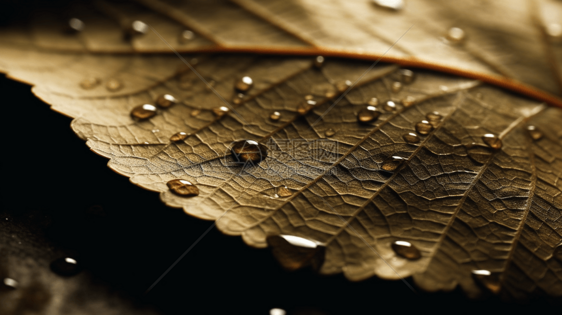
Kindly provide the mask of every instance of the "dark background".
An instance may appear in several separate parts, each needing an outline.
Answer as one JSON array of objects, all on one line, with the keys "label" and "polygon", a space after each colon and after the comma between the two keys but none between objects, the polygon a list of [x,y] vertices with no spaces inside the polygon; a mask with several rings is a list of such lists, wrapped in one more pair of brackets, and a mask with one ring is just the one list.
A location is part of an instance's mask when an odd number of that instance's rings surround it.
[{"label": "dark background", "polygon": [[[108,290],[119,293],[119,301],[126,303],[131,301],[140,309],[151,308],[164,314],[267,314],[272,307],[285,308],[289,314],[351,314],[400,313],[454,313],[458,314],[531,312],[540,314],[555,313],[555,308],[544,301],[536,301],[523,305],[503,302],[494,297],[477,301],[468,300],[459,290],[449,293],[413,293],[403,282],[372,279],[355,283],[347,281],[342,275],[320,276],[308,269],[285,273],[274,259],[269,251],[250,248],[240,238],[222,235],[215,227],[147,296],[142,294],[212,223],[187,216],[179,209],[166,208],[159,200],[158,194],[146,191],[130,183],[127,178],[113,172],[106,165],[108,160],[90,151],[83,140],[77,138],[70,128],[71,119],[55,112],[31,93],[29,86],[7,79],[0,74],[2,121],[2,208],[0,212],[1,228],[16,227],[13,237],[25,242],[29,240],[51,249],[50,253],[80,257],[85,273],[98,283],[92,290]],[[7,24],[26,15],[26,3],[9,0],[0,7],[0,24]],[[13,253],[14,243],[0,238],[0,254]],[[41,313],[41,300],[28,299],[33,309]],[[0,265],[0,278],[10,276],[10,269]],[[0,289],[0,302],[14,296]],[[31,257],[44,264],[47,257]],[[50,272],[48,268],[38,268],[38,272]],[[27,255],[48,255],[31,251]],[[89,283],[84,283],[85,290],[90,290]],[[51,296],[56,296],[58,292],[54,288]]]}]

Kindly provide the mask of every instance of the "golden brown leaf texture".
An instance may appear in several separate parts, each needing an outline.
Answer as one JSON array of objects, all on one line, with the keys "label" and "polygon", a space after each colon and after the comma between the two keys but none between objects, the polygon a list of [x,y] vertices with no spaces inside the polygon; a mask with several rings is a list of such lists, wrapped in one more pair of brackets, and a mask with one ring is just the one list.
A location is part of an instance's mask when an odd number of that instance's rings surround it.
[{"label": "golden brown leaf texture", "polygon": [[[163,202],[202,219],[215,220],[222,233],[240,236],[253,247],[271,246],[275,256],[287,270],[310,266],[324,274],[344,273],[349,280],[361,280],[375,275],[389,280],[412,276],[418,286],[428,291],[451,290],[459,285],[471,298],[490,293],[521,300],[540,295],[562,298],[562,109],[471,79],[419,69],[410,71],[391,64],[379,64],[367,72],[372,63],[351,59],[269,56],[262,53],[346,55],[358,59],[377,58],[452,72],[495,82],[559,104],[560,99],[539,90],[560,96],[560,45],[552,12],[561,12],[554,1],[505,1],[489,2],[405,1],[402,9],[385,8],[376,1],[195,1],[191,2],[142,0],[137,2],[95,2],[94,6],[78,5],[73,10],[84,24],[84,29],[64,32],[66,20],[41,13],[27,28],[3,29],[0,68],[14,78],[34,85],[33,92],[59,112],[75,118],[71,126],[93,151],[110,159],[109,166],[143,188],[159,192]],[[171,50],[202,54],[177,57]],[[262,54],[227,54],[246,50]]]}]

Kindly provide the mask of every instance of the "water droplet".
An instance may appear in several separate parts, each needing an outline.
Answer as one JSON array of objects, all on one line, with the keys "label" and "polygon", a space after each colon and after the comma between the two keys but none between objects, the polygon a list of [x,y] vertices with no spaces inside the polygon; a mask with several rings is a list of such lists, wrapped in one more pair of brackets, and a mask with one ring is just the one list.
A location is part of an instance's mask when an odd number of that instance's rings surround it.
[{"label": "water droplet", "polygon": [[68,26],[70,31],[75,32],[79,32],[83,31],[85,27],[85,23],[81,20],[77,18],[71,18],[68,22]]},{"label": "water droplet", "polygon": [[317,56],[314,61],[314,65],[316,68],[320,68],[324,65],[325,59],[323,56]]},{"label": "water droplet", "polygon": [[314,98],[314,96],[312,95],[307,95],[303,98],[305,98],[305,100],[313,100]]},{"label": "water droplet", "polygon": [[404,241],[395,241],[391,246],[394,251],[397,255],[407,259],[410,260],[417,260],[421,258],[421,254],[419,250],[412,244],[408,242]]},{"label": "water droplet", "polygon": [[237,93],[239,94],[234,95],[232,101],[233,104],[238,105],[242,103],[244,99],[245,95],[241,93]]},{"label": "water droplet", "polygon": [[330,128],[329,129],[325,131],[325,136],[330,137],[334,136],[336,133],[336,131],[334,129]]},{"label": "water droplet", "polygon": [[86,89],[91,89],[99,85],[100,84],[100,80],[97,78],[93,77],[89,77],[81,81],[80,84],[81,88]]},{"label": "water droplet", "polygon": [[274,256],[285,269],[290,270],[296,270],[308,266],[312,266],[312,268],[316,270],[320,268],[324,260],[325,254],[325,247],[315,241],[308,239],[292,235],[277,235],[267,237],[267,242],[271,249]]},{"label": "water droplet", "polygon": [[375,97],[371,98],[368,102],[368,105],[373,106],[377,106],[379,102],[377,98]]},{"label": "water droplet", "polygon": [[415,78],[415,75],[413,71],[408,69],[401,69],[400,72],[401,81],[405,84],[409,84],[412,83]]},{"label": "water droplet", "polygon": [[171,106],[176,104],[178,101],[175,97],[169,94],[162,94],[164,95],[160,95],[156,100],[156,105],[157,105],[163,108],[167,108]]},{"label": "water droplet", "polygon": [[418,135],[414,133],[407,133],[402,136],[405,141],[409,143],[418,143],[421,141]]},{"label": "water droplet", "polygon": [[493,273],[487,270],[473,270],[471,273],[476,283],[492,292],[492,293],[497,294],[501,291],[501,284],[498,273]]},{"label": "water droplet", "polygon": [[178,132],[176,133],[170,137],[170,141],[177,142],[182,141],[188,137],[188,134],[185,132]]},{"label": "water droplet", "polygon": [[328,91],[325,93],[325,97],[330,99],[331,98],[335,97],[336,95],[336,93],[332,91]]},{"label": "water droplet", "polygon": [[381,114],[376,108],[375,106],[368,106],[364,109],[360,110],[357,116],[358,122],[363,123],[370,123],[375,121]]},{"label": "water droplet", "polygon": [[529,134],[533,140],[538,140],[542,138],[543,134],[533,125],[529,125],[528,127],[527,125],[527,130]]},{"label": "water droplet", "polygon": [[353,83],[349,80],[344,80],[346,81],[341,81],[336,83],[335,85],[336,89],[339,93],[341,93],[347,90],[352,84]]},{"label": "water droplet", "polygon": [[391,156],[385,160],[380,168],[384,171],[390,172],[394,172],[405,160],[405,159],[399,156]]},{"label": "water droplet", "polygon": [[433,122],[438,122],[442,119],[442,115],[438,112],[437,111],[433,111],[426,114],[426,118],[430,123]]},{"label": "water droplet", "polygon": [[440,85],[439,88],[441,91],[445,92],[449,90],[449,89],[448,87],[444,85]]},{"label": "water droplet", "polygon": [[382,8],[393,10],[397,11],[403,9],[404,5],[404,0],[373,0],[374,4]]},{"label": "water droplet", "polygon": [[190,42],[193,38],[194,40],[195,35],[192,31],[188,30],[183,30],[180,35],[179,42],[183,44]]},{"label": "water droplet", "polygon": [[139,20],[134,20],[136,21],[133,21],[128,29],[126,29],[125,36],[125,37],[129,39],[133,37],[133,36],[144,35],[148,30],[149,26],[145,23]]},{"label": "water droplet", "polygon": [[448,30],[446,38],[452,43],[460,43],[465,40],[466,35],[464,31],[460,28],[456,27],[453,27]]},{"label": "water droplet", "polygon": [[252,88],[253,86],[253,79],[248,76],[243,76],[235,85],[235,89],[240,92],[246,92]]},{"label": "water droplet", "polygon": [[191,111],[190,115],[193,117],[194,117],[200,114],[201,110],[199,109],[195,109]]},{"label": "water droplet", "polygon": [[390,101],[390,100],[386,102],[385,101],[384,107],[383,105],[384,110],[389,111],[395,111],[397,109],[397,105],[394,101]]},{"label": "water droplet", "polygon": [[551,23],[546,26],[546,32],[550,37],[555,38],[562,38],[562,25],[557,23]]},{"label": "water droplet", "polygon": [[278,308],[274,308],[270,310],[269,315],[286,315],[286,311],[282,309]]},{"label": "water droplet", "polygon": [[156,115],[157,111],[155,106],[150,104],[144,104],[142,105],[136,106],[131,112],[131,116],[137,119],[142,120],[150,118]]},{"label": "water droplet", "polygon": [[391,89],[393,93],[397,93],[401,91],[402,87],[402,83],[397,81],[396,81],[392,83]]},{"label": "water droplet", "polygon": [[268,154],[266,146],[255,141],[251,140],[236,141],[232,147],[231,151],[235,160],[239,162],[251,162],[256,163],[260,162],[266,158]]},{"label": "water droplet", "polygon": [[120,80],[116,79],[109,79],[106,83],[106,88],[107,90],[112,92],[120,90],[123,86],[122,82]]},{"label": "water droplet", "polygon": [[158,129],[153,129],[152,131],[153,133],[157,133],[161,131]]},{"label": "water droplet", "polygon": [[409,107],[415,104],[416,102],[416,98],[412,96],[407,96],[407,97],[403,99],[401,103],[406,107]]},{"label": "water droplet", "polygon": [[170,190],[171,191],[175,194],[182,197],[195,196],[199,195],[199,189],[195,185],[190,182],[186,180],[180,179],[175,179],[167,182],[167,184],[166,184]]},{"label": "water droplet", "polygon": [[489,146],[494,149],[500,149],[502,146],[502,141],[496,135],[492,134],[485,134],[482,138],[484,142],[485,143]]},{"label": "water droplet", "polygon": [[310,100],[308,100],[302,103],[297,106],[297,111],[300,115],[304,115],[305,114],[313,107],[317,104],[316,101]]},{"label": "water droplet", "polygon": [[220,117],[224,115],[229,112],[229,108],[225,106],[223,106],[215,108],[212,110],[215,116]]},{"label": "water droplet", "polygon": [[292,194],[291,190],[286,186],[282,186],[278,188],[277,193],[278,196],[283,198],[291,196]]},{"label": "water droplet", "polygon": [[72,276],[78,274],[82,269],[80,265],[76,259],[69,257],[63,257],[53,261],[50,266],[52,271],[62,276]]},{"label": "water droplet", "polygon": [[3,280],[3,284],[5,288],[10,289],[18,289],[16,288],[20,285],[19,284],[16,280],[9,278],[4,278]]},{"label": "water droplet", "polygon": [[270,114],[270,119],[273,121],[277,121],[279,120],[281,116],[280,112],[275,111]]},{"label": "water droplet", "polygon": [[426,135],[430,133],[433,129],[433,125],[428,122],[430,121],[425,120],[421,120],[423,121],[418,122],[415,126],[417,133],[421,134],[422,135]]}]

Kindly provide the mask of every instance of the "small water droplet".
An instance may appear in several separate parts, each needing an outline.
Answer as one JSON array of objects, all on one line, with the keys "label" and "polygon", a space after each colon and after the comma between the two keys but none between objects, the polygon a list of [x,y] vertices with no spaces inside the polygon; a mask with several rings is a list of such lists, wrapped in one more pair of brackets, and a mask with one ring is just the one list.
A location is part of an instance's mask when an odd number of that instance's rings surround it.
[{"label": "small water droplet", "polygon": [[495,294],[499,293],[501,289],[501,284],[498,273],[493,273],[488,270],[474,270],[470,273],[472,273],[473,278],[476,282],[478,284],[489,290],[491,292]]},{"label": "small water droplet", "polygon": [[191,111],[190,115],[193,117],[194,117],[200,114],[201,110],[199,109],[195,109]]},{"label": "small water droplet", "polygon": [[232,147],[231,151],[235,160],[239,162],[251,162],[256,163],[260,162],[266,158],[268,154],[267,147],[262,144],[252,140],[243,140],[235,142]]},{"label": "small water droplet", "polygon": [[551,37],[557,39],[562,38],[562,25],[557,23],[551,23],[546,26],[546,33]]},{"label": "small water droplet", "polygon": [[272,308],[269,313],[269,315],[286,315],[286,311],[282,309],[278,308]]},{"label": "small water droplet", "polygon": [[403,9],[404,5],[404,0],[373,0],[373,3],[382,8],[397,11]]},{"label": "small water droplet", "polygon": [[344,80],[346,81],[341,81],[336,83],[335,85],[336,89],[339,93],[341,93],[347,90],[352,84],[353,83],[349,80]]},{"label": "small water droplet", "polygon": [[150,104],[145,104],[137,106],[131,110],[131,117],[141,120],[147,119],[152,117],[156,115],[157,111],[155,106]]},{"label": "small water droplet", "polygon": [[177,142],[182,141],[188,137],[188,134],[185,132],[178,132],[176,133],[170,137],[170,141]]},{"label": "small water droplet", "polygon": [[419,250],[412,244],[408,242],[404,241],[394,241],[391,246],[394,251],[397,255],[407,259],[410,260],[417,260],[421,258],[421,254]]},{"label": "small water droplet", "polygon": [[529,134],[533,140],[540,140],[543,136],[542,132],[540,132],[534,125],[530,125],[526,127]]},{"label": "small water droplet", "polygon": [[314,96],[312,95],[307,95],[303,98],[305,98],[305,100],[313,100],[314,98]]},{"label": "small water droplet", "polygon": [[453,27],[448,30],[446,38],[452,43],[460,43],[465,40],[466,35],[464,31],[460,28],[456,27]]},{"label": "small water droplet", "polygon": [[276,111],[275,111],[270,114],[270,119],[273,121],[277,121],[279,120],[281,116],[280,112]]},{"label": "small water droplet", "polygon": [[316,68],[320,68],[324,65],[325,59],[323,56],[317,56],[314,60],[314,65]]},{"label": "small water droplet", "polygon": [[434,128],[432,124],[430,124],[430,122],[426,120],[421,120],[423,121],[418,122],[415,126],[417,133],[421,134],[422,135],[426,135],[430,133],[433,129]]},{"label": "small water droplet", "polygon": [[406,107],[409,107],[415,104],[416,102],[416,98],[412,96],[407,96],[407,97],[403,99],[401,103]]},{"label": "small water droplet", "polygon": [[405,84],[409,84],[412,83],[415,78],[415,75],[413,71],[408,69],[401,69],[400,72],[401,81]]},{"label": "small water droplet", "polygon": [[288,197],[290,197],[292,194],[291,190],[286,186],[282,186],[278,188],[277,193],[278,196],[283,198]]},{"label": "small water droplet", "polygon": [[157,133],[161,131],[158,129],[154,129],[153,128],[152,133]]},{"label": "small water droplet", "polygon": [[401,91],[402,87],[402,83],[397,81],[396,81],[392,83],[391,89],[393,93],[397,93]]},{"label": "small water droplet", "polygon": [[384,110],[389,111],[395,111],[397,109],[397,105],[394,101],[390,101],[390,100],[386,102],[385,101],[384,107],[383,105]]},{"label": "small water droplet", "polygon": [[166,184],[170,190],[171,191],[175,194],[182,197],[195,196],[199,195],[199,189],[195,185],[190,182],[186,180],[180,179],[175,179],[167,182]]},{"label": "small water droplet", "polygon": [[19,285],[19,283],[15,280],[11,278],[4,278],[3,280],[3,284],[5,288],[13,290],[16,289]]},{"label": "small water droplet", "polygon": [[253,86],[253,80],[252,78],[248,76],[245,76],[240,79],[240,80],[236,82],[235,87],[236,90],[240,92],[246,92],[252,88]]},{"label": "small water droplet", "polygon": [[105,84],[107,90],[112,92],[120,90],[123,86],[122,82],[120,80],[116,79],[110,79],[106,82],[106,86]]},{"label": "small water droplet", "polygon": [[325,131],[325,136],[330,137],[334,136],[336,133],[336,131],[334,129],[330,128],[329,129]]},{"label": "small water droplet", "polygon": [[212,110],[215,116],[220,117],[228,113],[229,112],[229,108],[225,106],[223,106],[215,108]]},{"label": "small water droplet", "polygon": [[77,18],[71,18],[68,22],[68,26],[70,31],[75,32],[79,32],[83,31],[85,27],[85,23],[81,20]]},{"label": "small water droplet", "polygon": [[435,111],[434,111],[426,114],[426,118],[430,123],[433,122],[439,122],[442,118],[443,117],[439,112]]},{"label": "small water droplet", "polygon": [[297,106],[297,111],[300,115],[304,115],[305,114],[313,107],[317,104],[316,101],[310,100],[308,100],[302,103]]},{"label": "small water droplet", "polygon": [[371,123],[375,121],[381,114],[381,112],[377,111],[376,107],[374,106],[368,106],[364,109],[360,110],[357,116],[358,122],[363,123]]},{"label": "small water droplet", "polygon": [[377,106],[379,102],[377,98],[375,97],[371,98],[368,102],[368,105],[373,106]]},{"label": "small water droplet", "polygon": [[241,93],[237,93],[237,94],[233,96],[232,101],[233,104],[237,105],[241,104],[244,100],[245,95]]},{"label": "small water droplet", "polygon": [[175,97],[169,94],[162,94],[164,95],[160,95],[156,100],[156,105],[157,105],[163,108],[167,108],[171,106],[176,104],[178,101]]},{"label": "small water droplet", "polygon": [[389,172],[394,172],[405,160],[405,159],[399,156],[390,156],[390,157],[384,160],[381,167],[381,170]]},{"label": "small water droplet", "polygon": [[283,267],[288,270],[296,270],[310,265],[314,270],[318,270],[323,263],[325,255],[325,247],[315,241],[292,235],[275,235],[267,237],[267,244],[271,247],[272,253],[281,265]]},{"label": "small water droplet", "polygon": [[409,143],[418,143],[421,141],[418,135],[414,133],[407,133],[402,136],[405,141]]},{"label": "small water droplet", "polygon": [[500,149],[502,146],[502,141],[496,135],[492,134],[485,134],[482,138],[484,142],[485,143],[489,146],[494,149]]},{"label": "small water droplet", "polygon": [[136,20],[131,23],[131,25],[126,29],[125,33],[125,38],[130,39],[134,36],[144,35],[148,30],[149,26],[145,23],[139,20]]},{"label": "small water droplet", "polygon": [[183,44],[190,42],[193,38],[194,40],[195,35],[192,31],[188,30],[183,30],[180,35],[179,42]]},{"label": "small water droplet", "polygon": [[81,81],[80,84],[81,88],[86,89],[91,89],[99,85],[101,81],[97,78],[93,77],[89,77]]},{"label": "small water droplet", "polygon": [[335,97],[336,95],[336,93],[332,91],[328,91],[325,93],[325,97],[330,99],[331,98]]},{"label": "small water droplet", "polygon": [[62,276],[72,276],[78,274],[82,269],[80,265],[76,259],[69,257],[63,257],[53,261],[50,266],[52,271]]}]

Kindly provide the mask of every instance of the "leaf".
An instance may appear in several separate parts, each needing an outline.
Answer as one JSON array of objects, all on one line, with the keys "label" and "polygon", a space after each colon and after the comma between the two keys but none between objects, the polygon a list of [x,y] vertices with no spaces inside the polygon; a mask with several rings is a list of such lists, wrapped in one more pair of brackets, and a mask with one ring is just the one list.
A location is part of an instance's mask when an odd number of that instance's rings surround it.
[{"label": "leaf", "polygon": [[[84,10],[86,25],[95,25],[76,38],[61,35],[51,22],[36,21],[34,39],[17,30],[6,33],[10,46],[2,46],[2,68],[12,77],[35,85],[33,92],[59,112],[75,118],[71,126],[94,152],[110,158],[109,166],[143,188],[159,192],[163,202],[202,219],[213,220],[224,234],[239,235],[253,247],[275,246],[274,254],[291,269],[311,264],[324,274],[344,273],[350,280],[361,280],[375,275],[389,280],[412,276],[420,287],[429,291],[452,290],[459,284],[469,296],[477,297],[487,291],[521,299],[543,294],[559,298],[562,291],[561,175],[562,161],[561,110],[471,79],[417,69],[411,84],[397,65],[379,65],[368,72],[369,62],[346,59],[328,59],[322,67],[315,67],[312,58],[225,54],[189,56],[201,77],[183,66],[175,55],[147,54],[166,50],[152,33],[123,42],[121,29],[137,18],[149,21],[169,44],[183,27],[147,10],[146,6],[190,27],[204,38],[179,51],[224,51],[287,52],[288,46],[304,47],[315,39],[313,53],[335,54],[336,44],[350,47],[346,53],[359,59],[358,46],[376,32],[359,33],[356,25],[337,22],[351,19],[334,5],[357,5],[348,9],[368,20],[370,12],[358,2],[328,4],[320,7],[311,2],[258,4],[253,2],[198,2],[172,12],[176,3],[143,1],[144,6],[98,2],[95,10]],[[541,58],[528,58],[527,63],[496,63],[514,72],[491,80],[488,58],[471,59],[468,44],[435,50],[436,41],[424,27],[411,41],[405,41],[401,54],[384,59],[466,74],[476,68],[475,76],[555,103],[561,100],[505,78],[511,76],[552,92],[556,82]],[[229,152],[234,141],[251,140],[267,145],[267,159],[251,165],[240,165]],[[139,121],[131,118],[131,111],[140,104],[151,103],[164,92],[172,95],[180,101],[169,108],[161,108],[153,118]],[[198,186],[198,196],[186,197],[172,193],[167,184],[174,179],[184,179]],[[505,17],[495,26],[514,54],[524,51],[506,29],[513,19]],[[367,124],[358,122],[357,117],[376,96],[380,116]],[[393,247],[396,241],[409,243],[422,254],[417,260],[403,258]],[[407,25],[411,20],[368,6],[386,18],[385,25]],[[253,78],[254,86],[240,97],[233,87],[244,74]],[[319,250],[304,250],[278,235],[296,236],[314,243]],[[416,125],[436,110],[443,117],[432,121],[428,133],[416,130]],[[447,21],[436,6],[427,6],[427,20]],[[500,137],[502,148],[491,148],[483,137],[486,133]],[[274,4],[281,13],[304,8],[308,15],[271,15]],[[526,24],[516,25],[522,39],[534,38]],[[454,16],[462,13],[463,6],[443,6]],[[372,56],[380,56],[383,41],[370,47]],[[227,99],[231,108],[226,114],[215,114]],[[190,135],[181,141],[169,140],[178,131]],[[484,49],[481,56],[497,56],[502,51]],[[317,103],[303,113],[306,96]],[[231,19],[240,22],[234,28],[220,27]],[[406,47],[416,47],[415,64]],[[477,30],[482,20],[465,22]],[[395,110],[383,104],[389,100],[399,104]],[[116,25],[99,22],[110,17]],[[531,55],[542,56],[543,50],[532,51]],[[347,94],[348,82],[357,82]],[[407,141],[413,132],[418,142]],[[122,56],[116,53],[147,52]],[[276,111],[280,119],[268,118]],[[261,47],[248,49],[248,43]]]}]

